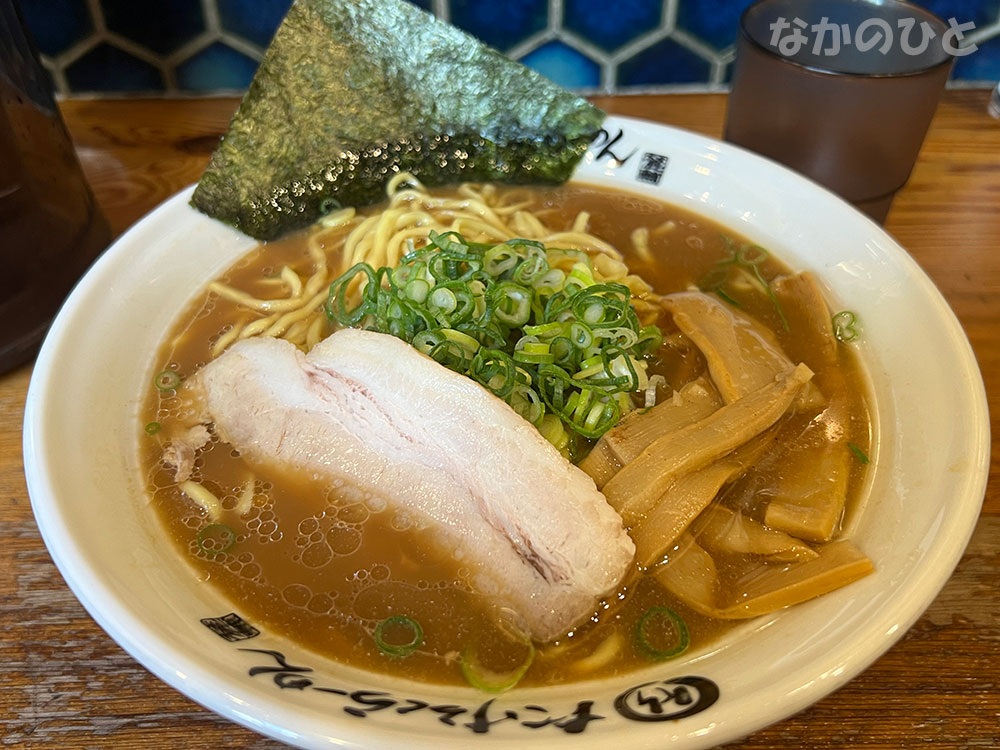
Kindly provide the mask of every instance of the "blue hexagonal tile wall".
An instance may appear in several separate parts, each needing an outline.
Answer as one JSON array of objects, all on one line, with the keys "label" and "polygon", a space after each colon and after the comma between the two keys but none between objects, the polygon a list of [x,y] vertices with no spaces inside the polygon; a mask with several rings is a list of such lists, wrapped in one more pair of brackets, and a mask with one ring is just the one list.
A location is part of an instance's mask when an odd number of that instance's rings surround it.
[{"label": "blue hexagonal tile wall", "polygon": [[[415,5],[437,13],[501,51],[523,55],[523,61],[567,87],[582,89],[666,89],[673,85],[728,81],[731,46],[737,36],[739,17],[752,0],[456,0],[408,0]],[[27,23],[56,81],[68,92],[162,90],[165,79],[174,90],[207,92],[243,88],[293,0],[19,0]],[[997,81],[1000,77],[1000,0],[913,0],[943,17],[975,22],[979,52],[958,60],[952,77],[960,80]]]},{"label": "blue hexagonal tile wall", "polygon": [[54,56],[62,52],[91,34],[94,28],[85,0],[21,0],[21,10],[38,48],[42,54]]},{"label": "blue hexagonal tile wall", "polygon": [[998,20],[1000,13],[1000,0],[912,0],[915,4],[925,7],[946,21],[952,17],[961,22],[973,20],[977,27],[982,27]]},{"label": "blue hexagonal tile wall", "polygon": [[107,43],[102,43],[92,49],[68,66],[65,71],[65,76],[73,91],[93,92],[100,91],[127,92],[147,92],[164,90],[164,82],[160,71],[155,67]]},{"label": "blue hexagonal tile wall", "polygon": [[565,0],[562,23],[563,27],[604,50],[612,51],[641,35],[657,28],[661,22],[664,4],[658,0],[618,0],[610,4],[605,0]]},{"label": "blue hexagonal tile wall", "polygon": [[749,2],[734,2],[730,0],[697,0],[693,2],[683,2],[678,5],[677,26],[704,41],[717,49],[721,49],[735,42],[739,26],[739,19]]},{"label": "blue hexagonal tile wall", "polygon": [[267,46],[291,4],[291,0],[216,0],[219,17],[222,28],[262,47]]},{"label": "blue hexagonal tile wall", "polygon": [[179,65],[174,69],[178,87],[182,90],[189,91],[237,90],[246,88],[252,79],[257,66],[256,61],[220,42],[216,42],[197,53]]},{"label": "blue hexagonal tile wall", "polygon": [[623,87],[646,86],[670,83],[694,83],[708,80],[710,73],[710,63],[671,39],[667,38],[645,49],[629,59],[619,64],[617,72],[617,84]]},{"label": "blue hexagonal tile wall", "polygon": [[597,88],[600,84],[600,66],[581,52],[557,40],[545,44],[520,59],[522,63],[545,76],[559,85],[569,88]]},{"label": "blue hexagonal tile wall", "polygon": [[544,0],[503,0],[503,2],[489,2],[482,0],[450,0],[450,19],[453,24],[467,31],[488,44],[501,50],[505,51],[546,27],[548,15],[548,3]]},{"label": "blue hexagonal tile wall", "polygon": [[200,0],[158,0],[154,3],[144,2],[140,0],[100,0],[108,29],[119,34],[158,54],[166,54],[172,52],[204,31],[204,18]]},{"label": "blue hexagonal tile wall", "polygon": [[968,80],[997,80],[997,75],[1000,70],[1000,37],[995,37],[990,40],[979,44],[977,51],[969,55],[957,58],[953,71],[953,77]]}]

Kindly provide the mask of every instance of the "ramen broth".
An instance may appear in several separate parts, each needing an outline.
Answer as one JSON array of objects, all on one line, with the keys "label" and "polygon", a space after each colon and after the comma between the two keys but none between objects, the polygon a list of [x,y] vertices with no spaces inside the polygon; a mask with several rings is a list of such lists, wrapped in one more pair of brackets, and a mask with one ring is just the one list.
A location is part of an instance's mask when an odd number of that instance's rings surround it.
[{"label": "ramen broth", "polygon": [[[246,620],[284,634],[308,648],[352,666],[433,683],[463,683],[457,660],[472,646],[485,666],[497,671],[512,670],[525,660],[527,646],[510,636],[503,614],[468,585],[470,571],[435,544],[430,532],[417,527],[406,514],[385,508],[385,501],[339,483],[329,485],[310,476],[298,476],[277,466],[249,465],[232,447],[213,438],[198,455],[192,477],[222,500],[221,522],[235,531],[235,543],[224,553],[212,554],[211,543],[197,537],[207,523],[205,512],[179,490],[172,469],[160,461],[174,425],[191,417],[177,393],[151,390],[141,413],[142,424],[159,423],[159,432],[141,435],[142,458],[153,503],[169,535],[202,577],[227,595]],[[693,286],[730,252],[724,235],[745,243],[729,230],[679,208],[627,193],[582,186],[529,189],[536,210],[549,226],[568,228],[581,210],[590,213],[589,231],[622,251],[629,269],[649,282],[657,293],[679,292]],[[543,685],[613,675],[651,664],[633,640],[638,619],[653,606],[667,605],[686,621],[695,651],[742,621],[716,620],[697,614],[666,592],[652,576],[626,576],[622,588],[599,603],[590,619],[550,644],[542,644],[521,685]],[[808,340],[796,336],[799,322],[789,310],[789,333],[770,299],[752,289],[735,301],[771,329],[793,362],[805,361],[815,372],[815,382],[828,399],[842,401],[847,411],[847,440],[867,452],[870,440],[863,379],[849,346],[838,346],[837,367],[825,367]],[[211,359],[212,347],[247,311],[209,291],[198,298],[178,321],[160,349],[157,370],[169,369],[186,378]],[[261,297],[276,295],[273,278],[286,264],[307,278],[312,268],[303,233],[256,248],[223,275],[223,282]],[[667,378],[660,400],[706,370],[703,357],[695,348],[663,346],[648,370]],[[378,648],[372,635],[378,622],[402,614],[421,624],[424,643],[406,658],[389,657]],[[780,461],[766,459],[727,489],[748,511],[781,471]],[[716,556],[721,582],[732,597],[738,594],[740,577],[759,562],[738,555]],[[787,415],[776,429],[790,434],[808,430],[812,413]],[[855,460],[850,473],[847,513],[853,512],[865,468]],[[637,228],[648,227],[651,262],[632,251],[631,234]],[[789,271],[770,256],[760,267],[767,279]],[[253,504],[241,516],[236,508],[252,480]],[[678,335],[666,314],[660,319],[667,341]],[[412,632],[386,633],[386,640],[408,641]],[[339,268],[341,258],[330,256],[330,267]]]}]

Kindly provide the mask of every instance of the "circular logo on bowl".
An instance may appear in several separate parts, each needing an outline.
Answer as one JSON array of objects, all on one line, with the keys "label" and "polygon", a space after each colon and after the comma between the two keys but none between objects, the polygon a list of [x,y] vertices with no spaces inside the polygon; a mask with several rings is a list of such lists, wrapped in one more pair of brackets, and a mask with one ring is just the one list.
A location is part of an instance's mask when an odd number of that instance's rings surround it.
[{"label": "circular logo on bowl", "polygon": [[720,694],[718,686],[710,679],[697,676],[684,676],[661,681],[654,681],[635,686],[615,697],[614,705],[619,714],[628,719],[638,721],[656,721],[675,720],[691,716],[705,710],[716,702]]}]

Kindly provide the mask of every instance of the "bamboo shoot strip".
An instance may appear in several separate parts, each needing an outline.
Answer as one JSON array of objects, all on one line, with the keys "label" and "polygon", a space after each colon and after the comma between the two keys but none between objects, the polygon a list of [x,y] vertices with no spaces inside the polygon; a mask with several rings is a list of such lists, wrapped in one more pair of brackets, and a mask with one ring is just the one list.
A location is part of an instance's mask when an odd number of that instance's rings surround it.
[{"label": "bamboo shoot strip", "polygon": [[806,544],[784,532],[770,528],[740,512],[732,510],[720,504],[715,504],[700,515],[693,533],[704,548],[714,554],[738,554],[758,556],[769,562],[791,563],[815,559],[818,554]]},{"label": "bamboo shoot strip", "polygon": [[[577,465],[592,478],[599,490],[607,483],[621,468],[623,464],[617,459],[611,446],[605,439],[606,435],[597,442],[586,457]],[[629,419],[628,414],[619,424]]]},{"label": "bamboo shoot strip", "polygon": [[637,519],[625,518],[625,524],[631,526],[630,533],[636,545],[636,560],[641,567],[648,567],[659,561],[680,536],[712,502],[722,487],[733,480],[754,463],[773,441],[774,435],[772,431],[762,435],[719,460],[681,478],[668,489],[646,516]]},{"label": "bamboo shoot strip", "polygon": [[689,607],[699,613],[711,617],[717,617],[715,613],[719,611],[718,600],[721,588],[716,564],[711,555],[700,546],[689,532],[684,532],[678,540],[675,551],[671,553],[667,562],[653,570],[653,574],[658,582],[672,594]]},{"label": "bamboo shoot strip", "polygon": [[635,459],[646,447],[660,437],[704,418],[723,405],[713,387],[706,380],[699,378],[675,392],[674,397],[666,400],[647,410],[631,412],[601,438],[588,457],[579,463],[580,467],[592,477],[600,489],[624,465]]},{"label": "bamboo shoot strip", "polygon": [[683,292],[665,297],[662,302],[683,334],[692,340],[705,357],[712,379],[726,403],[730,403],[774,381],[775,377],[792,369],[794,364],[784,353],[770,331],[749,316],[702,292]]},{"label": "bamboo shoot strip", "polygon": [[677,556],[653,572],[657,581],[684,603],[701,614],[718,619],[750,619],[821,596],[862,578],[874,571],[871,561],[849,541],[837,541],[818,547],[816,559],[783,567],[760,565],[738,584],[738,602],[719,607],[716,603],[721,588],[714,559],[686,532],[679,543]]},{"label": "bamboo shoot strip", "polygon": [[793,341],[803,341],[798,347],[804,352],[815,352],[819,359],[811,365],[817,368],[836,365],[837,355],[837,344],[831,324],[831,313],[824,299],[816,279],[810,272],[801,272],[796,274],[778,277],[772,283],[774,291],[784,308],[794,334]]},{"label": "bamboo shoot strip", "polygon": [[789,374],[741,399],[723,407],[704,419],[660,438],[653,442],[633,461],[624,466],[602,489],[609,503],[624,516],[629,514],[636,516],[645,513],[673,482],[685,474],[708,464],[743,444],[775,423],[787,410],[804,385],[812,378],[813,372],[801,363]]},{"label": "bamboo shoot strip", "polygon": [[841,440],[837,442],[824,442],[785,452],[786,463],[775,488],[768,491],[772,496],[765,512],[764,520],[767,525],[808,541],[825,542],[833,537],[843,512],[847,496],[851,457],[847,443]]}]

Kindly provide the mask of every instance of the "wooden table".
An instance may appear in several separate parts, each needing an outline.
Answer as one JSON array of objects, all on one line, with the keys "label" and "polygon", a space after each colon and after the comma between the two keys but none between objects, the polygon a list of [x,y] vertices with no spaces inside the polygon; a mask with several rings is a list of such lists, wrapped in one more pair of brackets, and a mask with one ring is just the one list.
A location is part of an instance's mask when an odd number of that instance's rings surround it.
[{"label": "wooden table", "polygon": [[[0,746],[40,748],[276,748],[282,746],[215,716],[147,673],[92,621],[65,585],[44,548],[32,516],[25,487],[21,451],[22,411],[31,368],[26,367],[0,378],[0,720]],[[734,749],[810,748],[980,750],[1000,748],[1000,437],[995,437],[990,479],[981,520],[957,571],[929,610],[891,651],[844,688],[799,715],[727,747]],[[886,226],[929,273],[958,315],[977,353],[989,393],[994,436],[1000,436],[1000,161],[1000,124],[986,116],[986,91],[949,91],[935,118],[915,172],[896,202]],[[87,174],[116,233],[120,233],[160,201],[198,178],[233,109],[234,100],[67,101],[62,107]],[[603,97],[596,103],[610,112],[643,117],[720,136],[726,98],[718,95]]]}]

